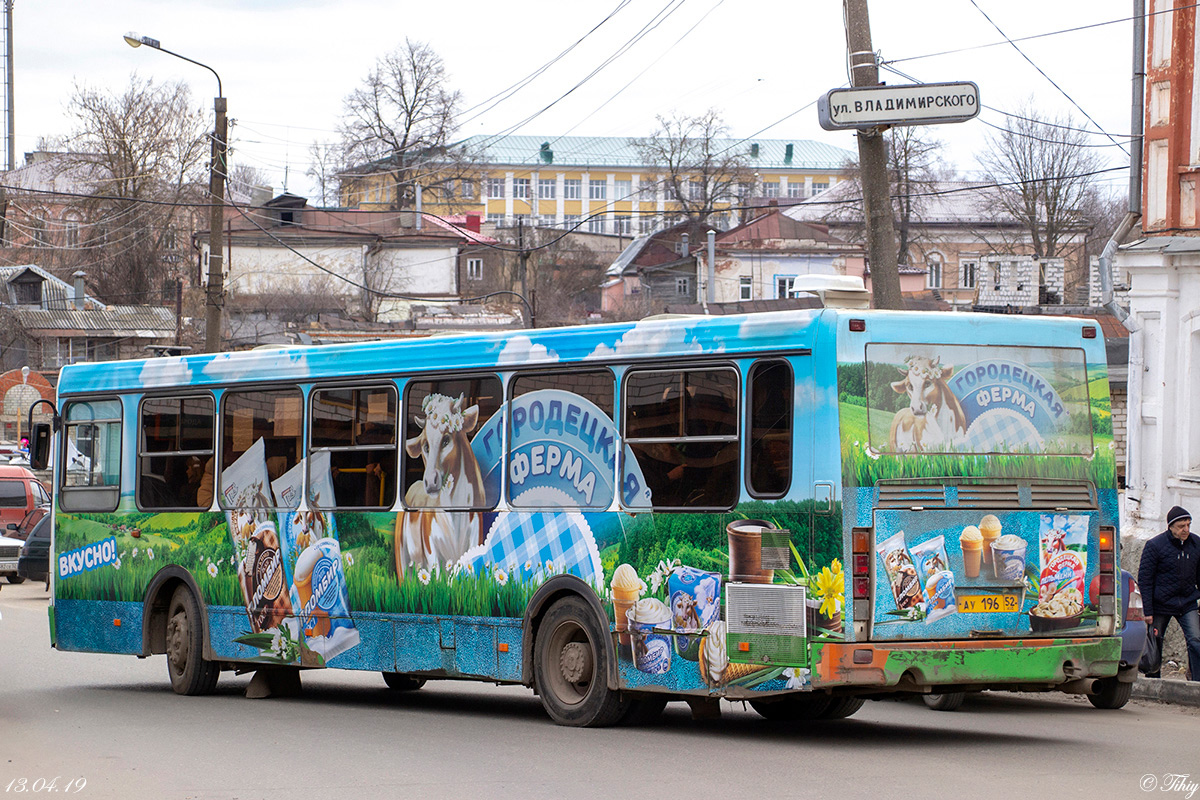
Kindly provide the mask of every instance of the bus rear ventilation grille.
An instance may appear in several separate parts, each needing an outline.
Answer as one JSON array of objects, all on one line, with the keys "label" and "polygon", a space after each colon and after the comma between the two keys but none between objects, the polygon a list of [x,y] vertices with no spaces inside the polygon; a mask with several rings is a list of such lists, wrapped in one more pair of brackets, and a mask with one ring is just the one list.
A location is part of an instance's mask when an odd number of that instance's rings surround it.
[{"label": "bus rear ventilation grille", "polygon": [[987,483],[985,484],[965,484],[959,485],[957,490],[958,502],[959,507],[1004,508],[1022,508],[1019,487],[1016,483]]},{"label": "bus rear ventilation grille", "polygon": [[1030,488],[1031,500],[1030,507],[1042,509],[1052,509],[1065,508],[1069,509],[1088,508],[1096,508],[1097,504],[1090,486],[1085,483],[1076,483],[1072,484],[1033,484]]},{"label": "bus rear ventilation grille", "polygon": [[937,484],[880,484],[879,489],[879,496],[877,506],[882,507],[891,507],[910,508],[916,506],[946,506],[946,500],[944,487]]}]

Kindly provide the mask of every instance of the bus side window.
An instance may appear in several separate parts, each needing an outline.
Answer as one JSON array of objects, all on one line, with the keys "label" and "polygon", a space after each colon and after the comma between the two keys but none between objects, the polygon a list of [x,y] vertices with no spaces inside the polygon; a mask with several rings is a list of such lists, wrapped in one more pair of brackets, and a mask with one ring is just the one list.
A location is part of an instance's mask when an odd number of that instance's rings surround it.
[{"label": "bus side window", "polygon": [[[588,435],[594,441],[597,421],[592,421],[590,431],[580,429],[600,411],[611,426],[615,397],[614,376],[607,368],[586,370],[567,370],[550,374],[522,374],[512,379],[510,412],[513,416],[507,463],[510,471],[509,502],[516,508],[609,508],[613,499],[611,491],[577,491],[579,476],[595,469],[608,476],[607,483],[612,484],[615,461],[608,465],[588,444]],[[512,459],[518,455],[531,460],[536,458],[543,463],[542,480],[524,481],[520,486],[512,475]],[[529,419],[537,413],[533,404],[539,404],[538,409],[554,403],[561,410],[556,429],[547,418],[544,429]],[[546,392],[523,403],[517,399],[535,392]],[[589,409],[581,400],[594,405],[595,409]],[[530,488],[534,484],[542,484],[541,490]]]},{"label": "bus side window", "polygon": [[747,474],[749,492],[756,497],[780,497],[787,493],[791,480],[793,436],[792,431],[794,389],[792,370],[785,360],[763,360],[755,363],[750,372],[748,383],[748,412],[749,444]]},{"label": "bus side window", "polygon": [[[271,483],[288,473],[300,462],[303,420],[303,399],[300,389],[227,391],[223,400],[221,428],[222,444],[221,474],[219,486],[222,506],[228,508],[255,507],[296,507],[300,499],[298,491],[288,492],[286,498],[274,498]],[[293,475],[295,488],[299,488],[300,480]]]},{"label": "bus side window", "polygon": [[65,457],[61,473],[60,506],[66,511],[113,511],[117,508],[120,492],[120,470],[122,414],[121,401],[115,399],[70,402],[66,405],[63,412],[65,448]]},{"label": "bus side window", "polygon": [[407,508],[442,508],[487,510],[496,506],[499,492],[486,488],[471,442],[501,407],[503,392],[500,380],[492,375],[410,382],[406,389],[403,492],[404,504]]},{"label": "bus side window", "polygon": [[366,387],[322,390],[313,391],[309,454],[309,501],[315,508],[391,508],[394,502],[397,483],[397,393],[393,386]]},{"label": "bus side window", "polygon": [[214,402],[210,396],[179,398],[151,398],[143,401],[141,411],[137,489],[138,507],[145,509],[206,509],[211,507],[214,441]]},{"label": "bus side window", "polygon": [[694,509],[727,510],[736,504],[739,494],[738,390],[739,376],[732,368],[700,368],[673,370],[630,372],[623,389],[625,442],[633,453],[651,494],[653,509]]}]

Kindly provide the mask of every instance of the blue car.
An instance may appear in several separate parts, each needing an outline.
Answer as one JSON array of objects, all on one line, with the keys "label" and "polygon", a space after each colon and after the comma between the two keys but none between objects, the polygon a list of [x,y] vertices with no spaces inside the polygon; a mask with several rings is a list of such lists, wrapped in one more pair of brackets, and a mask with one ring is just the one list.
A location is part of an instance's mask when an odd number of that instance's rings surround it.
[{"label": "blue car", "polygon": [[[1130,700],[1133,685],[1137,678],[1138,664],[1146,642],[1146,623],[1140,591],[1131,573],[1122,569],[1122,587],[1121,591],[1123,628],[1121,632],[1122,649],[1118,675],[1097,681],[1094,694],[1088,694],[1088,699],[1095,708],[1108,709],[1120,709]],[[948,692],[937,694],[926,694],[921,696],[926,705],[935,710],[952,711],[959,707],[965,697],[965,692]]]}]

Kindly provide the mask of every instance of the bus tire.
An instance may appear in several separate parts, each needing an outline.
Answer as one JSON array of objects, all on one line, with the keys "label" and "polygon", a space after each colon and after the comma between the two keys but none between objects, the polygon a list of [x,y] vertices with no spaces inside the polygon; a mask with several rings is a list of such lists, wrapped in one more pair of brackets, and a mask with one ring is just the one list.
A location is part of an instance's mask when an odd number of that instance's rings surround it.
[{"label": "bus tire", "polygon": [[791,694],[775,700],[749,700],[751,707],[765,719],[773,721],[800,721],[821,719],[835,701],[831,695],[820,693]]},{"label": "bus tire", "polygon": [[166,628],[166,651],[168,670],[173,690],[178,694],[191,696],[209,694],[215,689],[219,675],[219,664],[203,658],[204,649],[202,612],[196,598],[188,587],[181,585],[175,589],[169,604]]},{"label": "bus tire", "polygon": [[861,697],[844,696],[844,697],[833,698],[828,708],[818,717],[825,720],[842,719],[850,717],[858,711],[865,704],[865,699]]},{"label": "bus tire", "polygon": [[20,584],[24,582],[26,578],[15,573],[7,575],[7,581],[11,584]]},{"label": "bus tire", "polygon": [[601,626],[592,608],[580,597],[572,595],[558,600],[549,609],[539,625],[534,645],[534,664],[536,689],[546,713],[559,725],[579,727],[603,727],[617,723],[626,711],[629,702],[620,693],[609,688],[606,679],[608,664],[607,629]]},{"label": "bus tire", "polygon": [[384,671],[382,675],[388,688],[395,691],[414,691],[420,689],[426,683],[426,679],[410,675],[403,673]]},{"label": "bus tire", "polygon": [[668,702],[668,697],[664,695],[643,695],[636,696],[629,700],[627,709],[620,720],[620,725],[636,727],[652,725],[658,722]]},{"label": "bus tire", "polygon": [[965,692],[948,692],[944,693],[939,693],[923,694],[922,699],[925,705],[929,708],[935,710],[948,712],[957,710],[963,703],[965,696]]},{"label": "bus tire", "polygon": [[1131,697],[1133,682],[1121,682],[1115,677],[1110,677],[1097,682],[1097,693],[1088,695],[1088,700],[1097,709],[1115,710],[1124,707]]}]

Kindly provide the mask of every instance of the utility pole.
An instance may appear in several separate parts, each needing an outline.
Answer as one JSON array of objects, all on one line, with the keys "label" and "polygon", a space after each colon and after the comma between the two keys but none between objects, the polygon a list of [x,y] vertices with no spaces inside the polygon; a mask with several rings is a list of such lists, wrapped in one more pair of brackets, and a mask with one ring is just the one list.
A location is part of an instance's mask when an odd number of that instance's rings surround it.
[{"label": "utility pole", "polygon": [[14,0],[5,0],[5,48],[6,66],[5,70],[7,111],[6,115],[7,151],[7,169],[11,171],[16,168],[15,159],[15,126],[14,77],[13,72],[14,66],[13,5]]},{"label": "utility pole", "polygon": [[527,274],[530,251],[525,247],[525,236],[523,220],[518,219],[519,265],[520,293],[527,306],[527,328],[534,328],[536,323],[532,304],[529,303],[529,293],[527,289]]},{"label": "utility pole", "polygon": [[[904,305],[900,289],[893,215],[887,170],[887,152],[882,127],[857,132],[863,202],[874,307],[884,309],[902,309]],[[867,0],[843,0],[851,82],[854,88],[879,85],[877,66],[871,40]]]},{"label": "utility pole", "polygon": [[226,157],[227,124],[226,113],[226,98],[221,96],[214,99],[215,121],[210,171],[209,200],[210,204],[209,260],[206,301],[205,353],[220,352],[223,321],[224,290],[223,285],[223,249],[222,236],[224,223],[223,200],[227,168]]}]

